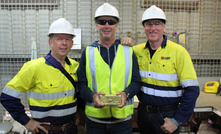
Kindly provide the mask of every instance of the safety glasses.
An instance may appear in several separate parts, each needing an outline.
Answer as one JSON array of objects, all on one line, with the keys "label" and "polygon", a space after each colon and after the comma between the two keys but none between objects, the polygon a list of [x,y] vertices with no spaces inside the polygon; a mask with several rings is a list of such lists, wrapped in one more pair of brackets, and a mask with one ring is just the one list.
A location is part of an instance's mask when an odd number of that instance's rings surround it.
[{"label": "safety glasses", "polygon": [[114,25],[118,22],[115,20],[97,20],[97,22],[96,20],[97,24],[102,25],[106,25],[107,22],[109,25]]},{"label": "safety glasses", "polygon": [[151,27],[154,25],[156,26],[154,27],[160,27],[160,26],[165,24],[162,22],[152,22],[146,21],[144,24],[144,26]]}]

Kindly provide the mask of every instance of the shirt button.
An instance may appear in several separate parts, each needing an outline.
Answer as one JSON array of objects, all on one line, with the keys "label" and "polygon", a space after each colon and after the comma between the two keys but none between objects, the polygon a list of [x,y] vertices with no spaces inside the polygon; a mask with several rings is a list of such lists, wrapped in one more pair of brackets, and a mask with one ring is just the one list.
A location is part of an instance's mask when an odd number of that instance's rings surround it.
[{"label": "shirt button", "polygon": [[151,64],[151,63],[152,62],[148,63]]}]

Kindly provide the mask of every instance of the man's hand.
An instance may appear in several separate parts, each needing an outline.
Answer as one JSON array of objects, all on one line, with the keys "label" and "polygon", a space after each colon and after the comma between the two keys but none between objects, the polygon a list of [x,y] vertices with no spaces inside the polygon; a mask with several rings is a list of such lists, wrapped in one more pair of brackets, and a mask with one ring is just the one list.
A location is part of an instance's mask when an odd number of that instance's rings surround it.
[{"label": "man's hand", "polygon": [[120,108],[121,108],[126,104],[127,98],[126,93],[124,92],[117,92],[116,96],[117,95],[121,95],[121,104],[119,105],[116,106]]},{"label": "man's hand", "polygon": [[107,105],[105,104],[100,102],[100,100],[99,96],[101,95],[105,95],[105,93],[101,92],[97,94],[94,94],[93,97],[93,103],[95,108],[103,108],[103,107]]},{"label": "man's hand", "polygon": [[39,122],[32,119],[25,125],[26,128],[34,134],[35,134],[39,133],[39,129],[41,129],[43,132],[48,133],[48,131],[42,126],[40,125],[50,125],[50,123],[43,122]]},{"label": "man's hand", "polygon": [[162,131],[166,133],[166,134],[170,134],[174,132],[178,127],[172,120],[171,118],[165,118],[165,120],[164,118],[165,122],[161,127]]},{"label": "man's hand", "polygon": [[122,37],[121,40],[120,40],[122,45],[131,46],[132,47],[133,46],[132,39],[128,37]]}]

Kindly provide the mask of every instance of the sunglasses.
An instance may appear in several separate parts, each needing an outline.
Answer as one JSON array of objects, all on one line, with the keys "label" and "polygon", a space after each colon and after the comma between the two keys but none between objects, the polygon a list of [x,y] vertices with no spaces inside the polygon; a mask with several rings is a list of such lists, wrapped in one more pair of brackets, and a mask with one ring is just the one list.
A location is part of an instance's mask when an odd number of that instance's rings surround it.
[{"label": "sunglasses", "polygon": [[97,20],[97,22],[96,20],[97,24],[102,25],[106,25],[106,21],[109,25],[114,25],[118,22],[115,20]]}]

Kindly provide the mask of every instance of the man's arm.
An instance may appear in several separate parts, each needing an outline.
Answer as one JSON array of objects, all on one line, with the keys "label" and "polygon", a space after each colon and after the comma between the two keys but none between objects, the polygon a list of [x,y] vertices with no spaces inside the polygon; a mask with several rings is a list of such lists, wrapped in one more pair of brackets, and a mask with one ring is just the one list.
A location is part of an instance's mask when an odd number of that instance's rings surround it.
[{"label": "man's arm", "polygon": [[199,86],[191,86],[186,88],[184,94],[183,94],[181,102],[179,107],[176,113],[173,118],[174,119],[168,118],[164,118],[165,122],[161,127],[162,131],[166,132],[164,133],[170,132],[168,133],[172,133],[178,128],[179,124],[183,123],[187,123],[187,122],[192,114],[194,109],[196,100],[199,94]]},{"label": "man's arm", "polygon": [[23,125],[27,124],[30,120],[30,119],[26,114],[24,108],[24,107],[21,102],[21,98],[24,96],[26,91],[30,89],[34,84],[33,79],[34,81],[34,75],[35,70],[31,67],[29,66],[33,64],[33,62],[26,62],[21,69],[15,76],[15,77],[8,82],[2,92],[1,97],[0,99],[2,104],[5,108],[10,114],[14,119]]},{"label": "man's arm", "polygon": [[182,96],[182,98],[180,104],[180,105],[175,115],[174,116],[174,120],[175,118],[178,122],[183,123],[187,123],[189,119],[193,112],[193,108],[194,109],[197,98],[199,95],[199,90],[200,92],[199,86],[190,86],[186,88]]},{"label": "man's arm", "polygon": [[176,55],[177,53],[177,64],[176,68],[180,83],[184,90],[184,92],[181,98],[180,104],[178,109],[175,115],[174,114],[174,119],[181,123],[187,123],[192,113],[195,106],[196,101],[199,95],[200,88],[197,80],[197,76],[192,62],[191,58],[189,54],[186,50],[185,48],[181,47],[181,49],[177,49]]},{"label": "man's arm", "polygon": [[7,87],[5,87],[1,95],[1,99],[0,97],[1,103],[4,107],[10,114],[14,119],[23,125],[26,125],[30,120],[30,119],[26,114],[24,108],[24,106],[22,104],[20,99],[18,98],[13,97],[5,93],[4,93],[7,89]]},{"label": "man's arm", "polygon": [[41,124],[50,125],[50,123],[41,123],[29,118],[28,116],[25,112],[24,107],[22,104],[20,99],[9,95],[8,94],[7,95],[8,91],[6,91],[11,89],[7,87],[5,87],[1,95],[1,99],[0,97],[1,102],[4,107],[10,114],[13,118],[21,124],[25,126],[28,130],[34,133],[38,133],[40,128],[42,130],[46,133],[47,133],[47,130],[41,126]]},{"label": "man's arm", "polygon": [[94,93],[88,88],[87,84],[88,82],[87,83],[86,72],[86,48],[82,53],[80,63],[79,65],[77,75],[78,73],[78,81],[80,85],[79,91],[80,89],[80,95],[81,97],[84,101],[92,103],[93,101],[93,97]]},{"label": "man's arm", "polygon": [[176,52],[177,56],[177,64],[176,68],[180,83],[184,90],[184,92],[181,98],[180,104],[173,118],[171,119],[166,118],[164,119],[165,121],[164,125],[161,128],[162,130],[167,132],[167,131],[171,133],[176,130],[178,125],[181,123],[187,123],[193,112],[197,98],[199,95],[200,88],[199,87],[196,74],[191,58],[189,54],[184,47],[180,49],[174,50]]}]

